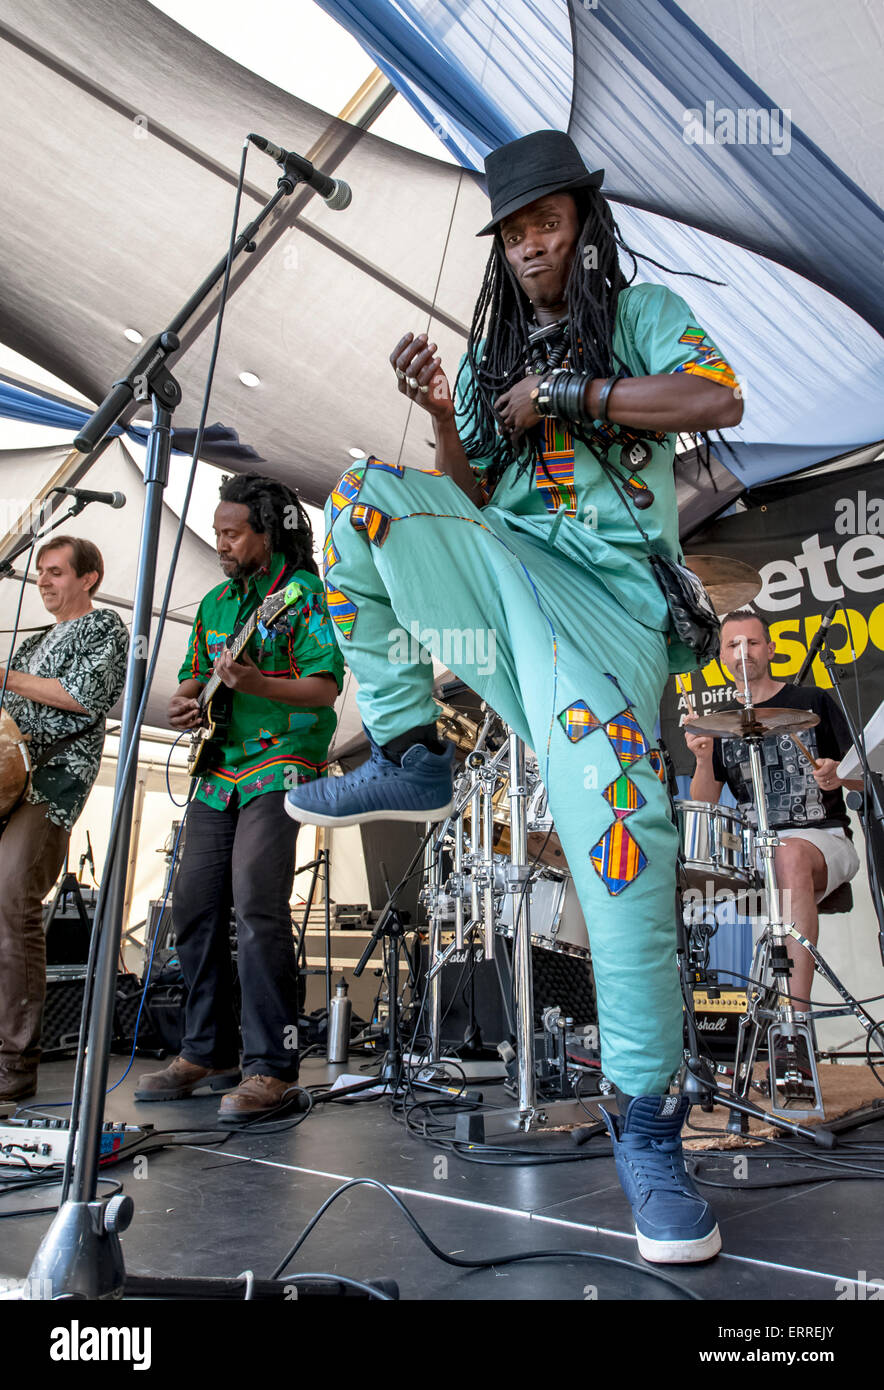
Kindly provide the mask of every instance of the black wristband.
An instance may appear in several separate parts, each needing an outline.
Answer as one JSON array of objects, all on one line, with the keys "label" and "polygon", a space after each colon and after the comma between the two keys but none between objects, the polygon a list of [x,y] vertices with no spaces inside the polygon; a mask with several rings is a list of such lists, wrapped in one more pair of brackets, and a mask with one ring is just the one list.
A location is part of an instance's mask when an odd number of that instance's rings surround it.
[{"label": "black wristband", "polygon": [[623,378],[624,374],[622,370],[616,375],[609,378],[605,381],[601,389],[599,400],[598,409],[596,418],[603,422],[608,422],[608,403],[610,395],[614,385]]}]

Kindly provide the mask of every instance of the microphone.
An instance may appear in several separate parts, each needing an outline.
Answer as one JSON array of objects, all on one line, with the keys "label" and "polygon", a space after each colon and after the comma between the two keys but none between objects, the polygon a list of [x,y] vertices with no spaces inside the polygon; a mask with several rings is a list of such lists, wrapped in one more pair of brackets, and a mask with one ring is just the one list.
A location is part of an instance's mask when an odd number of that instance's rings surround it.
[{"label": "microphone", "polygon": [[78,502],[84,505],[93,502],[103,503],[117,509],[122,508],[126,503],[126,496],[116,491],[112,493],[65,487],[55,487],[51,491],[75,498]]},{"label": "microphone", "polygon": [[248,140],[272,158],[299,181],[307,184],[323,198],[331,210],[341,210],[349,206],[352,198],[352,190],[346,182],[335,179],[316,169],[310,161],[298,154],[286,151],[259,135],[249,133]]},{"label": "microphone", "polygon": [[837,603],[833,603],[823,618],[819,627],[811,642],[804,661],[798,673],[792,683],[797,686],[802,683],[812,663],[822,647],[838,606]]}]

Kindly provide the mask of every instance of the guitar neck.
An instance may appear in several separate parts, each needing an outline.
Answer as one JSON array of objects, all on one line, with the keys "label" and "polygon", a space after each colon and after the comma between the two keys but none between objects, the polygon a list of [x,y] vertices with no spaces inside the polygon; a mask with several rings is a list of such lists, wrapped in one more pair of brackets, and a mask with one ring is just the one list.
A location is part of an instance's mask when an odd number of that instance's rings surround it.
[{"label": "guitar neck", "polygon": [[[258,615],[257,610],[247,620],[240,632],[236,634],[227,649],[235,660],[247,644],[255,629]],[[199,695],[198,700],[201,709],[205,709],[211,701],[221,684],[220,678],[213,674]]]}]

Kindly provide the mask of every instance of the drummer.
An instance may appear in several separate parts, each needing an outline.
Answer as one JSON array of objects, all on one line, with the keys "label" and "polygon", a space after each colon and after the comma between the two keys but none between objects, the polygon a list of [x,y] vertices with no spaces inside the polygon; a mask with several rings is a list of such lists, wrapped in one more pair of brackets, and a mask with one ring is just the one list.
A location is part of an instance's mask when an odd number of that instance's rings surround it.
[{"label": "drummer", "polygon": [[[730,612],[722,621],[721,660],[738,685],[737,699],[742,704],[743,658],[753,705],[814,712],[820,723],[799,732],[800,740],[814,760],[812,765],[788,733],[765,737],[761,757],[768,822],[781,841],[775,857],[776,878],[783,896],[783,915],[815,946],[818,939],[818,903],[857,874],[860,861],[853,843],[842,788],[862,787],[862,782],[839,779],[836,767],[852,744],[845,718],[829,695],[815,686],[787,684],[772,677],[770,665],[776,651],[767,623],[754,612]],[[747,744],[740,738],[721,739],[685,732],[686,743],[697,761],[690,787],[691,799],[716,804],[726,782],[750,825],[757,826]],[[809,1006],[813,974],[813,958],[790,936],[786,944],[792,965],[791,993],[799,1011]]]}]

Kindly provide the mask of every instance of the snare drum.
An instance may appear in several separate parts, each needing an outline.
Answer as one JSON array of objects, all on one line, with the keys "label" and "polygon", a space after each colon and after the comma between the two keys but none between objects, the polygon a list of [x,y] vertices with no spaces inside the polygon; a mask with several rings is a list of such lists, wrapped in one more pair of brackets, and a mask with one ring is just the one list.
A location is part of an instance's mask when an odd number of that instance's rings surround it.
[{"label": "snare drum", "polygon": [[[543,949],[576,956],[589,961],[591,955],[587,928],[571,874],[545,870],[538,875],[530,889],[530,934],[532,944]],[[496,928],[501,935],[513,938],[514,911],[520,900],[520,894],[506,893],[503,898]]]},{"label": "snare drum", "polygon": [[676,802],[678,817],[681,849],[687,881],[690,887],[707,893],[709,884],[716,893],[726,889],[734,892],[757,884],[753,832],[737,808],[695,801]]}]

